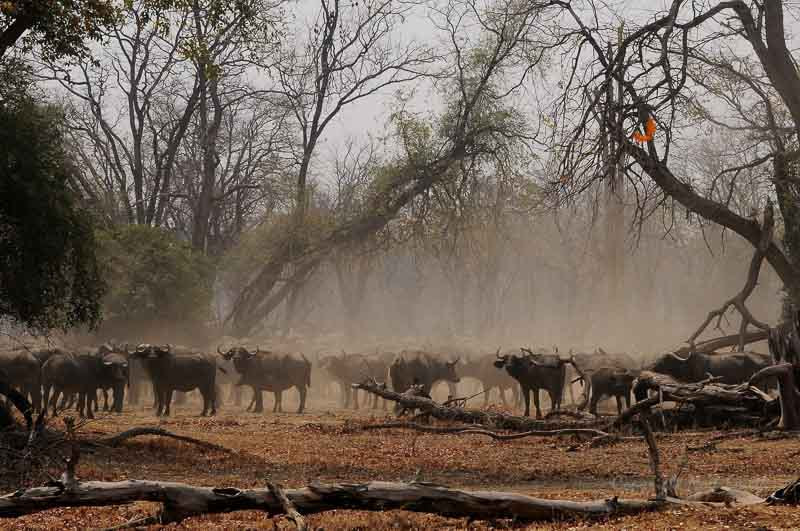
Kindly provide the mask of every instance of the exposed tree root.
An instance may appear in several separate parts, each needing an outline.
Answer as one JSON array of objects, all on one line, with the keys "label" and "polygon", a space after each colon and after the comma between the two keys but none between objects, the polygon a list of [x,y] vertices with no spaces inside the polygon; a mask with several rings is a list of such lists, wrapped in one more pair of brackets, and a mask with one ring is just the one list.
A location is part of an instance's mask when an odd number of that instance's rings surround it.
[{"label": "exposed tree root", "polygon": [[90,441],[81,441],[82,444],[117,447],[126,440],[137,437],[144,436],[156,436],[170,438],[199,446],[205,448],[221,451],[227,453],[233,453],[234,451],[223,446],[187,436],[176,434],[160,428],[142,427],[136,427],[112,436]]}]

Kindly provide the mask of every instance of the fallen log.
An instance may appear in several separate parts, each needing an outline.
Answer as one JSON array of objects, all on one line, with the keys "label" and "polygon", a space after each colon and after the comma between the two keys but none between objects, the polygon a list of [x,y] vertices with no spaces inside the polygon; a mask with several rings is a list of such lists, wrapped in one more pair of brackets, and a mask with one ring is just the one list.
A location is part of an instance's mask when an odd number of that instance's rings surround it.
[{"label": "fallen log", "polygon": [[205,514],[227,513],[242,510],[260,510],[273,515],[286,514],[287,507],[293,507],[296,512],[307,515],[338,509],[373,511],[402,510],[484,520],[505,518],[529,521],[556,521],[571,518],[600,518],[638,514],[680,505],[724,506],[728,503],[752,504],[762,501],[747,493],[733,489],[721,488],[737,495],[713,498],[711,494],[705,493],[684,499],[668,497],[662,500],[620,499],[616,497],[590,501],[543,499],[515,493],[498,491],[468,491],[422,482],[403,483],[375,481],[363,483],[314,484],[298,489],[281,489],[286,499],[281,501],[270,488],[249,489],[202,487],[167,481],[128,480],[116,482],[88,481],[75,483],[68,487],[62,484],[24,489],[0,497],[0,518],[11,518],[62,507],[111,506],[141,501],[157,502],[163,505],[159,514],[131,521],[121,526],[178,523],[189,517]]},{"label": "fallen log", "polygon": [[505,414],[498,412],[467,409],[458,407],[441,405],[428,398],[397,393],[375,382],[354,383],[352,388],[361,389],[398,403],[403,409],[412,410],[419,410],[424,414],[440,420],[465,424],[473,424],[480,425],[484,428],[506,430],[522,432],[526,431],[564,429],[584,429],[602,425],[604,421],[595,419],[590,421],[547,421]]},{"label": "fallen log", "polygon": [[704,411],[708,413],[718,413],[720,417],[726,417],[730,420],[743,420],[750,423],[754,420],[763,419],[767,412],[776,411],[777,401],[756,387],[746,383],[736,385],[724,384],[711,380],[692,383],[680,382],[667,375],[647,371],[643,371],[634,383],[634,394],[638,397],[645,396],[649,390],[658,393],[659,401],[679,403],[681,406],[690,405],[694,407],[694,411]]},{"label": "fallen log", "polygon": [[[581,502],[574,501],[542,499],[514,493],[491,491],[466,491],[425,483],[399,483],[375,481],[365,483],[313,484],[303,488],[283,490],[284,495],[298,511],[306,515],[336,509],[348,509],[381,511],[395,509],[438,514],[451,517],[470,517],[478,519],[513,518],[535,521],[545,521],[576,517],[599,517],[640,513],[662,507],[665,501],[609,499]],[[231,512],[241,510],[261,510],[273,514],[284,514],[285,507],[268,488],[248,489],[200,487],[173,482],[129,480],[117,482],[86,481],[76,483],[68,489],[61,485],[25,489],[0,497],[0,518],[16,517],[59,507],[104,506],[124,504],[139,501],[159,502],[164,505],[157,519],[162,524],[177,522],[194,515]]]}]

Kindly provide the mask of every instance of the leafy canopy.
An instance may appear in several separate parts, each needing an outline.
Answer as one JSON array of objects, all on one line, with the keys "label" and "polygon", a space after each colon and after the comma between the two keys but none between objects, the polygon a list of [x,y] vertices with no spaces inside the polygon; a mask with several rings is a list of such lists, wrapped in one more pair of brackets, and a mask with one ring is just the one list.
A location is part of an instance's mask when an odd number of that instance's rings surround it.
[{"label": "leafy canopy", "polygon": [[200,254],[193,251],[189,243],[180,240],[169,230],[142,225],[125,225],[112,230],[99,232],[100,252],[104,266],[104,276],[109,285],[109,292],[104,301],[104,319],[111,326],[121,323],[134,327],[146,327],[151,324],[160,322],[191,323],[203,324],[209,317],[212,293],[211,278],[211,264]]}]

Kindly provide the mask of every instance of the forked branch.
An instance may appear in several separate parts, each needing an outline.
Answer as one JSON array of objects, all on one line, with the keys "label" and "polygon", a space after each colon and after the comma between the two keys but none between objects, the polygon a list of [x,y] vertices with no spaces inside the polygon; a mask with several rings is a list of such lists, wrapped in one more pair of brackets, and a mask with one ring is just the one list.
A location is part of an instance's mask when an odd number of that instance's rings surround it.
[{"label": "forked branch", "polygon": [[764,212],[764,220],[762,225],[760,242],[756,247],[749,268],[745,284],[740,292],[731,298],[724,302],[722,306],[709,312],[705,320],[695,332],[691,335],[687,341],[693,350],[696,339],[702,334],[713,320],[717,319],[716,329],[721,330],[721,321],[730,307],[735,308],[741,316],[741,321],[739,331],[739,351],[743,351],[746,340],[747,329],[750,324],[762,330],[768,330],[769,326],[754,317],[746,305],[746,301],[756,287],[762,263],[765,257],[772,238],[774,227],[774,212],[772,202],[768,199]]}]

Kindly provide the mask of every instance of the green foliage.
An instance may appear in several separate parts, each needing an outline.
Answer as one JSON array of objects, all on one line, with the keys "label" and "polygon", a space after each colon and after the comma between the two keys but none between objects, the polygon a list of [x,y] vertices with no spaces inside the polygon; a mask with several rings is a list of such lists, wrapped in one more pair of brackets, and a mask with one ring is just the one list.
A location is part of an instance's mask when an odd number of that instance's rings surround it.
[{"label": "green foliage", "polygon": [[[26,48],[36,47],[44,59],[53,60],[68,57],[84,57],[88,55],[86,40],[100,40],[103,35],[103,29],[118,20],[119,13],[112,0],[0,0],[0,35],[3,46],[13,44],[12,37],[16,37],[14,29],[20,27],[28,31],[24,41]],[[0,57],[5,50],[0,47]]]},{"label": "green foliage", "polygon": [[104,291],[95,254],[95,241],[91,217],[79,205],[69,186],[75,171],[64,150],[62,128],[63,118],[58,109],[38,104],[29,96],[23,74],[15,75],[3,69],[0,79],[15,79],[19,82],[0,85],[0,316],[9,317],[23,324],[44,330],[58,327],[63,329],[82,323],[96,325],[100,316],[100,300]]},{"label": "green foliage", "polygon": [[104,301],[104,319],[112,327],[121,324],[134,328],[160,322],[191,324],[205,324],[210,314],[212,291],[212,268],[205,257],[193,251],[189,243],[178,240],[174,234],[165,229],[139,225],[126,225],[111,231],[100,231],[98,237],[104,269],[104,276],[109,286],[109,292]]}]

